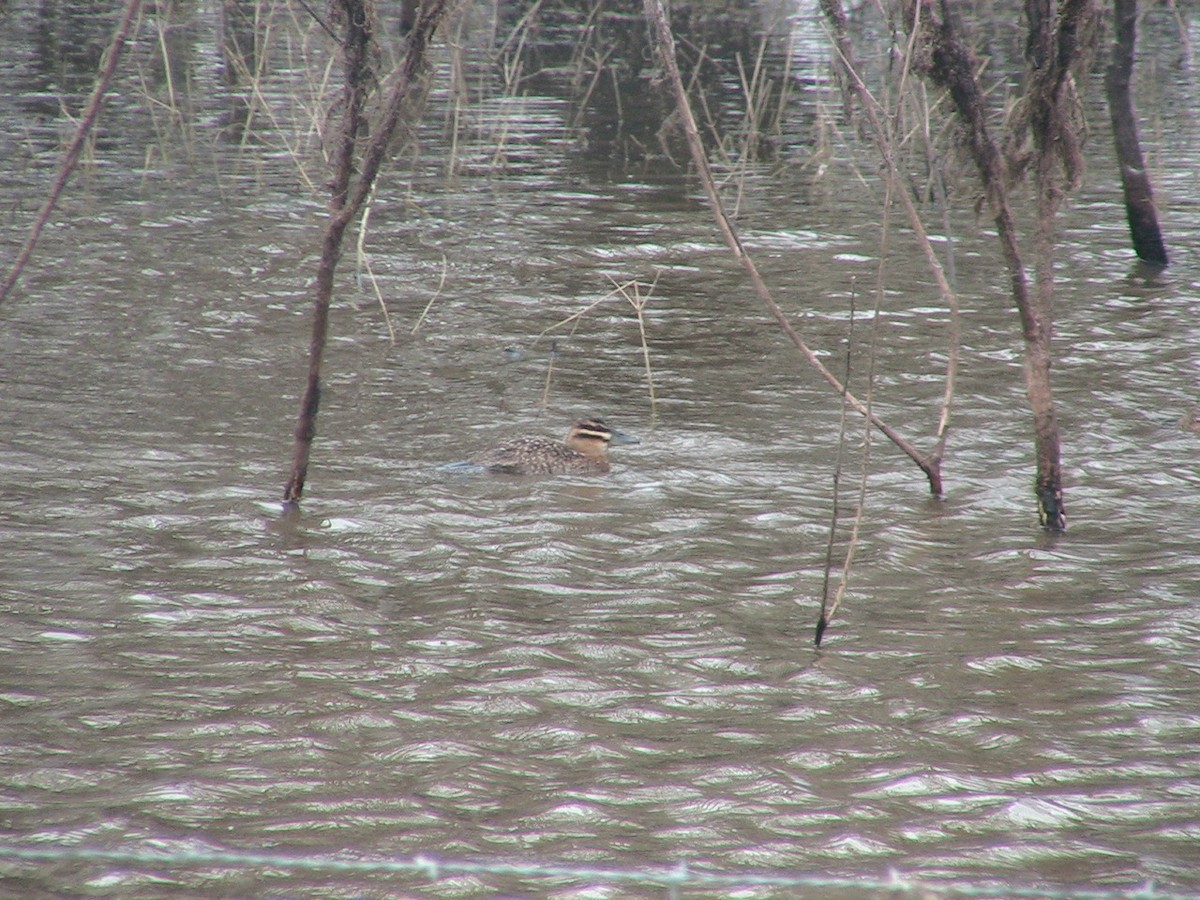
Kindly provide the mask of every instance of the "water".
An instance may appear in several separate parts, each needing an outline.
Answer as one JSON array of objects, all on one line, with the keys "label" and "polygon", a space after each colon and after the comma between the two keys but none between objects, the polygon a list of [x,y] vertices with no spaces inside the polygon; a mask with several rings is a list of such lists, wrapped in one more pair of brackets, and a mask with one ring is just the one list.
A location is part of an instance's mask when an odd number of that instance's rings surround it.
[{"label": "water", "polygon": [[[563,102],[547,96],[520,103],[524,133],[504,172],[482,164],[446,180],[431,152],[423,169],[378,197],[367,248],[398,337],[393,345],[374,293],[357,289],[346,259],[326,365],[327,384],[304,507],[294,520],[279,513],[304,365],[321,206],[295,189],[286,159],[250,173],[235,148],[214,154],[220,173],[176,158],[143,175],[109,164],[73,187],[16,294],[0,311],[0,619],[0,812],[9,843],[106,849],[235,850],[375,858],[436,857],[629,868],[687,862],[702,869],[882,877],[893,868],[934,882],[1200,890],[1200,678],[1199,438],[1176,423],[1196,403],[1195,244],[1194,122],[1163,119],[1173,269],[1151,282],[1133,272],[1103,149],[1065,221],[1056,388],[1064,427],[1069,532],[1054,538],[1037,530],[1017,328],[985,225],[956,219],[965,349],[942,502],[931,500],[919,472],[877,436],[850,592],[818,653],[812,646],[829,524],[839,405],[773,326],[723,249],[690,183],[656,166],[615,179],[610,161],[575,155]],[[858,385],[863,386],[880,200],[808,171],[749,180],[742,225],[783,305],[830,362],[840,367],[855,293]],[[511,878],[283,875],[262,868],[4,863],[4,890],[40,896],[662,896],[662,889]],[[882,415],[923,446],[936,419],[946,322],[914,250],[890,260],[875,402]],[[517,433],[559,434],[582,413],[601,413],[643,443],[613,450],[614,473],[599,479],[462,478],[436,468]],[[650,401],[636,315],[620,297],[566,322],[623,281],[656,282],[645,315],[656,404]],[[4,175],[5,245],[18,243],[43,166]],[[855,508],[860,453],[852,446],[843,475],[842,513]],[[462,157],[487,161],[489,130]]]}]

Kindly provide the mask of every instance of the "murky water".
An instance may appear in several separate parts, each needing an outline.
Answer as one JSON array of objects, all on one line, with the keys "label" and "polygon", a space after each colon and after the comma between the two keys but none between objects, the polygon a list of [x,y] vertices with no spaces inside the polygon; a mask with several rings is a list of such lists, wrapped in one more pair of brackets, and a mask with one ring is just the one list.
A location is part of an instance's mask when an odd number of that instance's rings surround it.
[{"label": "murky water", "polygon": [[[370,858],[411,856],[632,868],[688,862],[700,869],[885,877],[891,868],[936,882],[1200,890],[1200,438],[1176,423],[1198,398],[1196,123],[1160,113],[1162,182],[1176,266],[1152,283],[1133,273],[1105,149],[1065,221],[1057,383],[1065,434],[1070,531],[1054,539],[1036,529],[1017,329],[987,230],[967,216],[956,222],[965,354],[942,503],[898,453],[876,438],[862,534],[849,594],[819,653],[812,646],[829,526],[839,404],[779,334],[720,245],[691,184],[664,170],[613,176],[612,162],[576,153],[561,100],[520,100],[508,166],[444,176],[430,150],[428,172],[380,194],[366,248],[399,337],[393,345],[374,293],[354,288],[349,258],[333,320],[320,429],[301,517],[278,514],[304,363],[322,208],[290,186],[287,161],[237,176],[237,148],[216,155],[225,177],[181,159],[126,176],[100,169],[73,187],[17,293],[0,311],[0,822],[22,846],[257,851]],[[836,363],[844,354],[850,294],[867,310],[878,244],[879,197],[811,170],[749,180],[742,223],[770,281],[808,338]],[[439,880],[269,873],[259,868],[0,862],[5,891],[116,896],[662,896],[660,889],[479,875]],[[901,250],[889,264],[875,405],[921,444],[936,420],[946,323],[915,250]],[[436,468],[516,433],[558,434],[581,413],[602,413],[643,443],[613,450],[614,474],[592,479],[462,478]],[[3,178],[6,247],[18,243],[49,169],[18,153]],[[635,312],[619,297],[560,325],[610,291],[613,280],[655,282],[645,319],[656,402],[652,408]],[[859,453],[850,452],[842,512],[855,504]],[[861,311],[855,331],[860,385],[870,329]],[[462,157],[486,161],[487,128]]]}]

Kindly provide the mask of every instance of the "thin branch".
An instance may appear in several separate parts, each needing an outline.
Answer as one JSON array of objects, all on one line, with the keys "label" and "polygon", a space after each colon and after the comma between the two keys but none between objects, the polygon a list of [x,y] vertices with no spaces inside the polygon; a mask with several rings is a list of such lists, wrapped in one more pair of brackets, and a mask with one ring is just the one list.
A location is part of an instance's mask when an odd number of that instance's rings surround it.
[{"label": "thin branch", "polygon": [[620,285],[610,275],[610,280],[623,297],[628,301],[635,311],[639,329],[640,341],[647,381],[652,419],[657,417],[657,402],[644,315],[645,307],[652,295],[662,270],[658,270],[646,294],[642,295],[640,282],[635,279]]},{"label": "thin branch", "polygon": [[[797,333],[776,301],[753,260],[747,252],[719,196],[677,63],[675,44],[662,0],[644,0],[645,13],[657,35],[657,48],[684,132],[692,160],[709,201],[710,208],[725,241],[748,275],[755,290],[779,326],[818,374],[839,393],[845,391],[844,386]],[[847,390],[846,398],[850,405],[869,420],[920,467],[929,479],[932,492],[941,493],[941,475],[928,458],[893,428],[868,409],[867,405]]]},{"label": "thin branch", "polygon": [[444,251],[441,255],[442,259],[442,267],[438,284],[434,292],[418,317],[410,332],[410,336],[415,336],[422,326],[434,304],[441,295],[444,288],[448,273],[448,259]]},{"label": "thin branch", "polygon": [[[815,630],[814,645],[819,648],[833,612],[830,608],[830,589],[832,582],[833,560],[838,524],[840,516],[840,499],[841,477],[845,459],[848,411],[849,407],[844,389],[840,407],[838,441],[832,480],[832,498],[829,529],[823,575],[821,608]],[[849,386],[852,373],[852,362],[856,317],[856,294],[851,292],[849,307],[849,316],[843,385]]]},{"label": "thin branch", "polygon": [[342,41],[328,23],[304,0],[296,0],[299,4],[308,14],[335,43],[341,45]]},{"label": "thin branch", "polygon": [[[903,206],[906,218],[938,287],[939,292],[949,312],[949,345],[941,410],[936,432],[936,444],[929,461],[938,479],[933,493],[941,495],[941,462],[944,454],[960,358],[960,309],[957,295],[933,246],[909,191],[899,190],[894,192]],[[895,141],[886,112],[861,78],[848,34],[846,14],[840,0],[822,0],[821,5],[833,29],[833,45],[852,94],[858,101],[867,119],[872,138],[890,179],[899,180],[899,172],[894,153]],[[901,73],[901,95],[908,79],[916,38],[915,32],[910,36]]]},{"label": "thin branch", "polygon": [[[857,551],[867,496],[872,440],[871,428],[867,424],[864,428],[862,461],[857,504],[841,572],[833,601],[829,601],[827,571],[820,615],[817,623],[814,641],[818,648],[828,626],[844,599]],[[876,379],[878,335],[885,289],[884,284],[886,263],[891,226],[892,194],[894,190],[904,191],[904,187],[889,177],[885,197],[883,227],[874,294],[875,298],[869,344],[869,362],[866,385],[866,401],[869,410],[872,406]],[[853,327],[853,309],[851,309],[851,327]],[[846,369],[849,377],[849,355]],[[839,458],[839,482],[841,461]],[[839,441],[844,441],[844,432]]]},{"label": "thin branch", "polygon": [[142,7],[142,0],[127,0],[125,11],[112,40],[103,57],[103,65],[85,111],[78,125],[74,136],[61,161],[58,174],[48,195],[31,228],[25,243],[0,287],[0,304],[4,301],[16,283],[32,255],[37,242],[77,164],[83,148],[97,121],[109,88],[117,70],[127,40]]},{"label": "thin branch", "polygon": [[372,20],[362,0],[342,0],[348,35],[341,43],[346,82],[342,99],[342,125],[334,155],[334,173],[330,185],[330,208],[316,282],[307,380],[296,425],[291,474],[283,494],[285,509],[293,509],[299,504],[305,484],[311,447],[314,438],[321,391],[320,377],[336,268],[341,255],[345,231],[370,195],[402,115],[427,66],[426,50],[448,7],[447,0],[433,0],[427,5],[422,2],[417,20],[407,38],[405,58],[387,104],[384,121],[374,130],[355,182],[355,151],[365,123],[364,117]]}]

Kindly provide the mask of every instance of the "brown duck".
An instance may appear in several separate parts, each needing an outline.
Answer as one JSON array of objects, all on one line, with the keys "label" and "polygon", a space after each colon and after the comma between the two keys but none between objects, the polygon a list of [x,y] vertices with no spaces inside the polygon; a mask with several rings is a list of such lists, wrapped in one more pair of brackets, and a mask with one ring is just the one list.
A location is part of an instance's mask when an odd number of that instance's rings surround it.
[{"label": "brown duck", "polygon": [[512,440],[480,453],[463,463],[454,464],[448,468],[503,474],[530,475],[601,474],[609,472],[611,467],[606,453],[610,445],[633,444],[640,443],[639,439],[611,427],[603,419],[589,417],[580,419],[571,425],[564,440],[560,442],[542,437],[523,437]]}]

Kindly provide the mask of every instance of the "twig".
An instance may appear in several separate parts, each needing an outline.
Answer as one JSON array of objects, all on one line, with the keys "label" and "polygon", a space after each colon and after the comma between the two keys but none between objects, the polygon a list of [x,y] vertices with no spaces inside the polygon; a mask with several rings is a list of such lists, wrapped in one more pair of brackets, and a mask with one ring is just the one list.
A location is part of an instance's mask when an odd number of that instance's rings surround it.
[{"label": "twig", "polygon": [[74,136],[61,161],[58,174],[21,250],[0,287],[0,304],[4,301],[17,281],[32,255],[37,242],[78,162],[82,150],[97,120],[107,93],[118,67],[129,34],[140,13],[143,0],[127,0],[125,11],[112,40],[103,57],[103,65],[85,111],[78,125]]},{"label": "twig", "polygon": [[298,0],[298,3],[332,40],[340,46],[343,42],[329,24],[304,0]]},{"label": "twig", "polygon": [[622,293],[619,285],[612,290],[590,303],[582,309],[551,325],[542,330],[534,339],[535,343],[550,332],[570,323],[575,323],[570,333],[573,334],[579,323],[585,315],[608,300]]},{"label": "twig", "polygon": [[557,341],[553,341],[548,355],[547,362],[546,376],[541,401],[541,407],[543,411],[548,408],[554,370],[556,360],[558,356],[558,345]]},{"label": "twig", "polygon": [[[657,410],[656,395],[652,371],[644,317],[644,310],[657,283],[661,270],[656,272],[654,281],[650,284],[647,293],[643,296],[640,291],[640,282],[635,280],[621,284],[610,278],[617,290],[621,293],[634,309],[637,317],[650,401],[652,418],[656,418]],[[632,296],[629,292],[632,287]]]},{"label": "twig", "polygon": [[[959,309],[958,298],[932,245],[915,204],[908,191],[895,191],[905,211],[906,217],[949,312],[950,320],[950,345],[948,354],[942,403],[934,451],[927,458],[932,493],[939,496],[943,493],[941,467],[959,365]],[[898,169],[895,159],[893,134],[885,123],[889,120],[885,110],[867,87],[857,68],[847,32],[846,15],[840,0],[821,0],[821,6],[833,28],[832,43],[852,93],[858,100],[867,118],[871,134],[881,159],[891,178],[898,178]],[[915,28],[908,45],[901,74],[901,86],[908,80],[916,37]]]},{"label": "twig", "polygon": [[[831,577],[838,522],[840,515],[840,482],[844,462],[849,404],[844,389],[840,408],[838,442],[832,480],[832,497],[829,534],[827,539],[826,556],[823,575],[821,610],[815,630],[814,645],[820,646],[832,613],[829,609]],[[852,290],[849,303],[849,318],[843,384],[848,388],[851,379],[856,305],[856,293]]]},{"label": "twig", "polygon": [[[833,601],[829,601],[828,590],[829,574],[827,569],[820,614],[815,632],[814,643],[819,647],[825,632],[845,596],[858,547],[862,521],[866,504],[872,436],[870,424],[864,426],[863,451],[857,504],[841,572]],[[874,293],[875,299],[872,321],[866,391],[866,402],[869,410],[873,404],[877,359],[878,333],[885,291],[884,280],[891,224],[892,194],[897,190],[903,191],[905,187],[889,177],[886,183],[883,224]],[[838,473],[840,477],[842,445],[844,441],[844,403],[842,427],[839,443]],[[854,309],[851,305],[851,328],[852,330]],[[836,519],[830,528],[836,527]],[[849,351],[847,369],[849,374]],[[835,516],[837,508],[835,495]],[[832,555],[832,548],[827,557]]]},{"label": "twig", "polygon": [[448,261],[444,251],[442,254],[442,269],[438,284],[434,293],[426,304],[410,332],[410,336],[416,335],[427,317],[433,305],[442,292],[447,278],[448,268]]},{"label": "twig", "polygon": [[389,333],[389,339],[393,345],[396,341],[396,333],[387,306],[372,268],[369,255],[365,247],[370,215],[373,205],[374,194],[372,193],[363,207],[356,239],[356,255],[358,266],[358,278],[361,287],[365,270],[365,280],[370,284],[378,302]]},{"label": "twig", "polygon": [[[585,316],[591,311],[616,296],[624,298],[635,311],[639,329],[640,341],[650,398],[652,416],[656,415],[657,404],[644,315],[644,311],[662,272],[657,271],[644,296],[641,292],[642,283],[635,278],[622,283],[609,276],[613,289],[589,303],[582,309],[546,327],[534,339],[535,344],[550,332],[568,324],[573,325],[569,334],[574,334]],[[547,406],[553,372],[553,360],[557,354],[557,341],[551,350],[551,363],[548,368],[542,400],[543,407]]]}]

